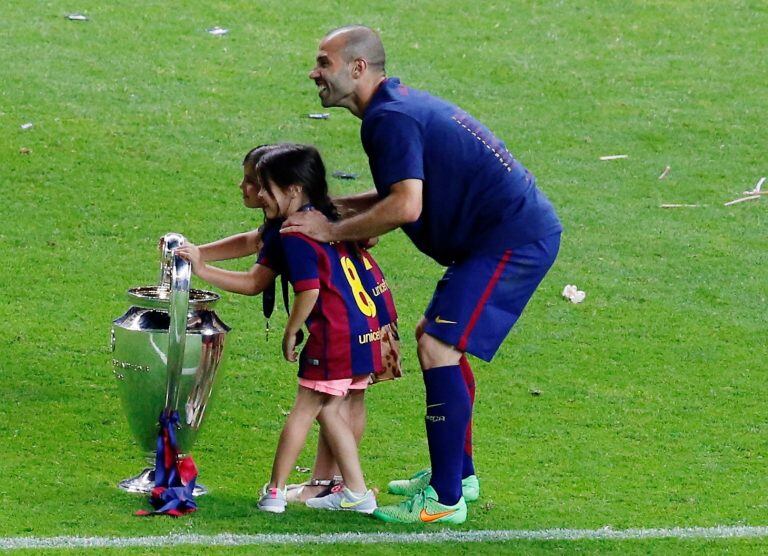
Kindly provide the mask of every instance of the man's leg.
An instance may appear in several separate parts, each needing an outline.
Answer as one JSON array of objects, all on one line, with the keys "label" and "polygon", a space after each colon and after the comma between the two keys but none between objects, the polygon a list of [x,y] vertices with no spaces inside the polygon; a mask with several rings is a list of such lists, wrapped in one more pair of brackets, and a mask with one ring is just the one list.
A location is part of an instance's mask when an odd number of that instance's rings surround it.
[{"label": "man's leg", "polygon": [[467,429],[470,421],[472,408],[470,399],[459,362],[462,356],[461,352],[428,334],[423,334],[419,340],[417,351],[422,369],[426,390],[426,415],[425,419],[432,472],[430,484],[438,495],[438,501],[443,504],[450,505],[456,504],[462,496],[461,483],[464,461],[464,449]]},{"label": "man's leg", "polygon": [[[474,501],[479,497],[479,483],[475,474],[473,458],[472,433],[473,422],[471,418],[467,426],[464,444],[464,452],[462,474],[462,493],[467,502]],[[390,493],[411,496],[429,484],[431,477],[431,469],[427,468],[418,472],[409,479],[391,481],[388,486]],[[475,379],[470,365],[466,355],[462,353],[459,360],[462,376],[470,399],[471,411],[473,411],[475,396]],[[424,327],[427,318],[422,317],[416,327],[415,336],[418,343],[424,333]]]},{"label": "man's leg", "polygon": [[467,506],[462,494],[462,475],[466,432],[471,416],[471,401],[459,364],[461,352],[428,334],[423,334],[418,341],[418,353],[426,389],[426,413],[425,420],[432,471],[429,485],[409,499],[397,505],[379,507],[373,515],[387,522],[407,523],[426,522],[461,524],[466,520]]},{"label": "man's leg", "polygon": [[[471,417],[466,430],[464,449],[464,457],[462,475],[462,479],[475,475],[475,471],[473,457],[473,450],[472,435],[473,421]],[[467,358],[466,354],[462,353],[459,360],[462,376],[470,398],[471,410],[473,413],[475,400],[476,386],[475,378],[470,364]],[[424,326],[426,323],[426,318],[422,317],[417,325],[415,335],[418,343],[424,333]]]}]

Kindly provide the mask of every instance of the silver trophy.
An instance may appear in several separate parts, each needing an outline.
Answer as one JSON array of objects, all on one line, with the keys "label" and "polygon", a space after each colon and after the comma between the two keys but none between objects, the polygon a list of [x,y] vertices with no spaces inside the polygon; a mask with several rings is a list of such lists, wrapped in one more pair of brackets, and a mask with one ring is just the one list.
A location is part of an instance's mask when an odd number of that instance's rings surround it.
[{"label": "silver trophy", "polygon": [[[220,297],[216,293],[190,288],[191,265],[173,252],[186,241],[180,234],[168,233],[161,241],[160,285],[128,289],[128,296],[132,305],[125,314],[113,321],[111,339],[113,372],[117,380],[120,397],[132,432],[153,464],[158,432],[158,419],[162,411],[179,410],[180,427],[176,434],[180,455],[190,451],[200,429],[218,377],[226,335],[230,329],[212,309]],[[121,481],[118,486],[128,492],[149,493],[154,486],[154,467],[148,467],[136,476]],[[199,483],[193,493],[198,496],[208,491]]]}]

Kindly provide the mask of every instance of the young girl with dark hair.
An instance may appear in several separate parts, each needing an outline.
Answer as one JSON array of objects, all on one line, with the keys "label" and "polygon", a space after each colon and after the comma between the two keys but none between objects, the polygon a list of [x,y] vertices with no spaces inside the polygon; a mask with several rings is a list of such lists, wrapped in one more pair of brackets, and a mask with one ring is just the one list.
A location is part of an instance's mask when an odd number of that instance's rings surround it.
[{"label": "young girl with dark hair", "polygon": [[[295,404],[283,430],[274,463],[271,481],[265,487],[259,506],[261,510],[280,513],[286,506],[285,482],[304,443],[312,421],[316,419],[322,424],[316,467],[334,469],[334,459],[343,474],[345,485],[324,496],[307,500],[310,507],[371,512],[376,508],[374,494],[365,488],[356,449],[365,423],[363,395],[370,373],[381,369],[380,326],[394,324],[396,314],[390,293],[378,267],[369,253],[353,244],[321,244],[293,234],[280,235],[279,222],[299,210],[318,210],[332,220],[339,217],[328,196],[324,165],[317,150],[308,146],[284,144],[257,148],[249,152],[244,161],[243,199],[246,206],[263,208],[268,221],[257,239],[263,242],[257,262],[249,272],[235,272],[206,265],[205,260],[217,260],[221,254],[234,253],[236,245],[247,243],[234,236],[198,248],[190,243],[177,251],[192,262],[195,275],[228,291],[253,295],[260,293],[279,274],[285,274],[294,286],[296,297],[283,340],[283,351],[288,361],[296,361],[296,334],[306,320],[310,334],[299,361],[299,388]],[[308,495],[320,493],[314,482],[305,488]],[[299,489],[297,501],[303,498]]]},{"label": "young girl with dark hair", "polygon": [[[289,361],[299,361],[299,385],[295,402],[281,434],[270,480],[259,503],[259,508],[266,511],[282,511],[285,506],[285,483],[304,444],[312,422],[316,419],[320,422],[323,436],[341,471],[345,486],[323,497],[306,500],[310,507],[371,513],[376,507],[375,495],[366,487],[360,465],[355,434],[341,411],[344,398],[351,389],[366,389],[370,374],[381,370],[381,356],[379,310],[369,293],[370,285],[365,283],[367,258],[351,243],[322,244],[296,234],[283,234],[280,238],[287,276],[294,288],[295,296],[283,337],[283,355]],[[268,219],[286,218],[299,211],[318,210],[330,219],[338,219],[338,214],[328,195],[324,166],[317,150],[310,146],[285,145],[263,156],[257,169],[263,187],[259,195]],[[298,332],[305,322],[310,334],[300,356],[296,353]]]}]

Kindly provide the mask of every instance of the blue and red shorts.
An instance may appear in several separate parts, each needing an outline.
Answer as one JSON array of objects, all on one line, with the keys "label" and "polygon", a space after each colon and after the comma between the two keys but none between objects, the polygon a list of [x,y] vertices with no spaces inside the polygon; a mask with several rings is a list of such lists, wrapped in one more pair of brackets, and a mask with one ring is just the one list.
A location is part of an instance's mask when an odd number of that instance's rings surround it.
[{"label": "blue and red shorts", "polygon": [[486,361],[491,360],[517,320],[536,289],[554,262],[560,246],[560,232],[535,242],[496,253],[475,255],[449,267],[439,282],[432,299],[425,313],[426,323],[424,331],[446,343]]}]

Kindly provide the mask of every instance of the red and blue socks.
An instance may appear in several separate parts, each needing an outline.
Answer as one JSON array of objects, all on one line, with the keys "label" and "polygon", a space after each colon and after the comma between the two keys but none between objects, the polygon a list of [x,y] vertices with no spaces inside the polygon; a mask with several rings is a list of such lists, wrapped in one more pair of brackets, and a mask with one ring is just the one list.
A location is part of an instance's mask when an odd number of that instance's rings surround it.
[{"label": "red and blue socks", "polygon": [[472,405],[468,388],[460,365],[430,368],[422,373],[426,389],[426,413],[425,420],[432,472],[430,484],[436,490],[440,504],[455,505],[462,496],[461,482],[465,463],[465,442],[472,411]]},{"label": "red and blue socks", "polygon": [[[471,415],[466,430],[464,449],[462,479],[475,474],[473,458],[472,429],[473,425]],[[462,354],[459,363],[464,381],[470,400],[471,408],[474,408],[475,396],[475,380],[474,375],[468,360],[466,354]]]}]

